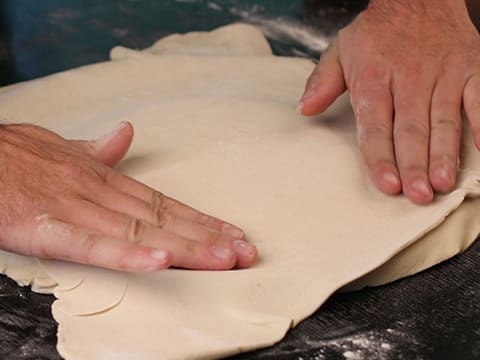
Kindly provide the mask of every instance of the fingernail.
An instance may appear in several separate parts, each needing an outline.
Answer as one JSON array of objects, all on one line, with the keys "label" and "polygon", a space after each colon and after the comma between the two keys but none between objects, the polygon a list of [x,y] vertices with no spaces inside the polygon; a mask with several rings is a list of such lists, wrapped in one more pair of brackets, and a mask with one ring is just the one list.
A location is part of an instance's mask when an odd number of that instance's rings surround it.
[{"label": "fingernail", "polygon": [[109,133],[105,134],[94,140],[95,145],[101,147],[106,144],[113,138],[123,129],[128,125],[128,122],[124,121],[122,121],[111,131]]},{"label": "fingernail", "polygon": [[213,256],[217,257],[218,259],[225,260],[229,259],[233,256],[233,252],[230,248],[226,247],[218,246],[212,246],[211,245],[210,250]]},{"label": "fingernail", "polygon": [[312,97],[317,93],[316,89],[311,88],[313,89],[308,89],[302,96],[299,102],[299,104],[301,104],[305,101]]},{"label": "fingernail", "polygon": [[232,225],[228,224],[224,224],[222,227],[222,232],[234,238],[239,239],[243,238],[245,234],[244,233],[243,231]]},{"label": "fingernail", "polygon": [[436,177],[440,178],[447,181],[450,181],[450,172],[446,164],[445,166],[441,167],[438,168],[433,171],[433,176]]},{"label": "fingernail", "polygon": [[237,253],[245,256],[249,256],[253,255],[256,251],[256,248],[252,245],[245,241],[241,240],[235,240],[234,243],[234,248]]},{"label": "fingernail", "polygon": [[400,186],[400,181],[397,175],[393,173],[389,172],[385,173],[384,172],[383,178],[384,180],[392,185],[398,186],[399,184]]},{"label": "fingernail", "polygon": [[163,264],[166,264],[169,260],[169,254],[167,251],[163,250],[153,249],[152,251],[151,249],[150,255],[152,258],[158,261]]},{"label": "fingernail", "polygon": [[297,105],[296,111],[300,114],[302,114],[303,110],[304,102],[316,95],[317,91],[315,88],[311,88],[306,91],[305,92],[302,96]]},{"label": "fingernail", "polygon": [[425,195],[430,195],[431,191],[431,189],[424,180],[415,180],[411,185],[411,189],[415,191],[416,192],[421,193]]},{"label": "fingernail", "polygon": [[296,108],[296,112],[301,115],[302,113],[303,106],[303,102],[302,101],[298,101],[300,102],[298,103]]}]

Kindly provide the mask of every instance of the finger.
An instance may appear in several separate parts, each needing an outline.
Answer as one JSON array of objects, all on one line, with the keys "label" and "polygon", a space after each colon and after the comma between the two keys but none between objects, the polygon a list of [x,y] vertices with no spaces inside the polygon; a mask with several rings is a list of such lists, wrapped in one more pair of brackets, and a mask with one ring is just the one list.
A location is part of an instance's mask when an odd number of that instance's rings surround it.
[{"label": "finger", "polygon": [[463,100],[464,108],[472,130],[472,134],[477,148],[480,150],[480,71],[470,77],[467,82],[464,91],[463,96]]},{"label": "finger", "polygon": [[384,73],[364,71],[361,77],[356,83],[358,84],[351,93],[353,106],[356,120],[359,146],[374,182],[379,189],[388,194],[398,194],[401,190],[401,183],[395,160],[393,142],[393,102],[389,87],[389,78]]},{"label": "finger", "polygon": [[[418,73],[404,76],[402,80],[398,82],[394,88],[394,106],[395,110],[394,129],[394,133],[395,155],[401,179],[403,191],[406,196],[414,202],[420,204],[427,204],[433,200],[433,190],[429,181],[428,175],[429,127],[429,114],[431,94],[428,85],[428,81],[422,81],[419,77]],[[418,88],[418,83],[423,84],[421,88]]]},{"label": "finger", "polygon": [[[94,191],[97,195],[90,200],[98,205],[124,215],[139,219],[167,232],[178,235],[184,238],[189,239],[203,243],[217,246],[221,243],[225,246],[232,243],[237,257],[237,264],[240,268],[252,265],[255,261],[257,254],[256,248],[252,245],[240,239],[235,239],[230,236],[189,220],[176,216],[161,206],[161,202],[154,202],[150,204],[133,196],[129,195],[107,186],[104,186]],[[92,209],[85,209],[82,214],[89,214],[86,220],[78,225],[88,226],[87,221],[91,221]],[[101,231],[106,226],[112,226],[106,223],[95,229]],[[65,220],[69,221],[78,221],[77,214],[73,217]],[[77,206],[86,206],[93,203],[87,202]],[[118,234],[110,233],[111,236],[118,236]],[[92,210],[95,211],[95,205]]]},{"label": "finger", "polygon": [[192,208],[153,189],[143,184],[116,171],[112,170],[107,172],[106,182],[122,192],[123,192],[134,196],[150,204],[152,209],[162,209],[170,213],[220,232],[227,234],[237,239],[243,239],[246,235],[241,229],[231,224],[212,216],[203,213]]},{"label": "finger", "polygon": [[217,246],[229,247],[232,243],[236,258],[236,267],[243,268],[253,265],[257,257],[257,250],[255,246],[241,239],[235,239],[228,235],[208,228],[199,224],[184,219],[167,212],[161,211],[155,216],[157,220],[155,226],[170,233],[178,235],[186,239],[190,239],[211,246],[219,247]]},{"label": "finger", "polygon": [[42,258],[58,259],[123,271],[132,271],[141,272],[161,270],[170,267],[172,257],[170,253],[162,249],[148,247],[133,243],[119,241],[107,236],[93,233],[85,229],[54,219],[45,216],[39,218],[31,244],[32,255]]},{"label": "finger", "polygon": [[110,167],[115,166],[126,154],[132,142],[134,131],[132,125],[128,122],[121,122],[113,131],[97,139],[88,141],[72,140],[71,141],[79,146],[84,150],[101,162]]},{"label": "finger", "polygon": [[429,174],[430,182],[435,190],[441,192],[447,192],[452,190],[455,186],[460,153],[461,135],[461,90],[455,91],[461,87],[454,87],[458,82],[454,79],[442,79],[437,83],[432,96],[432,101],[430,115],[430,143]]},{"label": "finger", "polygon": [[179,267],[193,269],[231,269],[236,263],[236,257],[233,240],[220,236],[212,237],[204,243],[175,234],[154,226],[140,219],[114,211],[103,208],[88,201],[79,200],[70,206],[70,211],[59,216],[61,220],[67,222],[71,221],[78,226],[90,229],[95,232],[99,232],[106,236],[117,239],[119,243],[129,243],[151,248],[166,250],[172,255],[171,265]]},{"label": "finger", "polygon": [[339,59],[337,42],[336,39],[322,55],[319,63],[307,81],[305,91],[298,105],[298,111],[304,115],[314,115],[325,111],[335,100],[339,96],[345,91],[346,87],[342,67]]}]

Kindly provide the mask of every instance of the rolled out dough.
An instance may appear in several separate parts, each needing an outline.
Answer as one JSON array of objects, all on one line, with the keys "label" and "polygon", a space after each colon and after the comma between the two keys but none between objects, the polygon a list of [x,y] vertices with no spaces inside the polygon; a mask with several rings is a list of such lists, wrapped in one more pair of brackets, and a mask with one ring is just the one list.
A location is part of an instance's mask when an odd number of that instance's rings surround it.
[{"label": "rolled out dough", "polygon": [[219,357],[273,344],[281,339],[289,328],[311,314],[336,290],[347,284],[352,289],[383,283],[418,271],[462,251],[475,239],[480,227],[474,216],[480,206],[475,198],[464,203],[465,197],[476,197],[480,191],[480,160],[467,133],[458,189],[425,207],[415,206],[403,197],[387,197],[376,190],[369,180],[357,149],[353,116],[346,97],[340,98],[327,113],[312,119],[304,119],[295,112],[296,102],[314,65],[306,59],[273,57],[262,34],[250,25],[232,25],[213,32],[170,37],[143,52],[120,48],[112,49],[112,61],[80,68],[5,88],[0,91],[0,115],[12,122],[29,122],[50,128],[67,137],[90,138],[103,133],[122,120],[130,120],[136,128],[136,138],[128,157],[120,166],[120,170],[191,205],[240,225],[259,249],[260,261],[251,269],[221,272],[170,270],[149,274],[127,274],[54,261],[37,260],[0,251],[0,269],[22,285],[32,283],[35,290],[53,293],[58,299],[53,306],[53,315],[59,323],[58,350],[66,359],[178,359]]}]

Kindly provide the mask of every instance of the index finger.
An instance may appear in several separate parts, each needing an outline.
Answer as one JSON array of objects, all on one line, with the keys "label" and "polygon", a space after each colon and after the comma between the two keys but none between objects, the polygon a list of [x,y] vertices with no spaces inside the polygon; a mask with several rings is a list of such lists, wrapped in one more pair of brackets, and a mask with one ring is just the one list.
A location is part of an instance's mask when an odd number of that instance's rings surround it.
[{"label": "index finger", "polygon": [[179,201],[169,197],[152,188],[118,172],[112,169],[107,169],[106,182],[118,190],[136,197],[150,204],[156,209],[161,209],[177,216],[231,236],[237,239],[243,239],[246,235],[241,229],[227,222],[201,212]]},{"label": "index finger", "polygon": [[383,83],[384,86],[372,84],[372,80],[381,80],[374,77],[373,79],[365,79],[351,95],[352,99],[352,105],[355,111],[355,117],[357,125],[358,143],[363,156],[368,167],[372,178],[377,187],[384,192],[391,195],[398,194],[401,190],[401,184],[394,154],[393,137],[393,100],[387,83]]}]

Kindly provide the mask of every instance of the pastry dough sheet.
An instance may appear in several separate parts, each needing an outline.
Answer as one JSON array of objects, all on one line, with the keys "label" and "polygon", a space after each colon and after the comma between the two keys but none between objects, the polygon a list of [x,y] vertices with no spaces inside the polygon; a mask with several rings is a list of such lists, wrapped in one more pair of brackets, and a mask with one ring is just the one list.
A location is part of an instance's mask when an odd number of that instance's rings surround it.
[{"label": "pastry dough sheet", "polygon": [[[376,190],[369,180],[357,147],[355,125],[347,96],[341,97],[327,113],[307,120],[296,113],[296,102],[314,65],[307,59],[273,57],[264,36],[255,28],[245,25],[232,25],[212,32],[170,37],[144,52],[120,48],[112,50],[112,61],[88,66],[5,88],[0,91],[1,116],[12,122],[30,122],[49,128],[71,138],[90,138],[100,135],[122,120],[129,120],[135,125],[136,135],[131,151],[119,170],[197,208],[242,226],[261,254],[259,262],[250,269],[218,272],[171,269],[153,274],[125,274],[60,262],[31,259],[0,251],[0,269],[21,284],[33,283],[41,291],[54,293],[58,299],[53,306],[53,315],[59,323],[58,350],[66,359],[166,359],[215,358],[270,345],[280,340],[290,327],[312,314],[333,292],[372,271],[408,249],[415,249],[384,278],[356,283],[352,288],[389,281],[425,268],[464,249],[474,240],[478,227],[467,228],[463,225],[476,211],[479,205],[462,207],[461,221],[450,226],[452,247],[442,247],[418,266],[406,269],[419,252],[413,246],[436,228],[443,234],[441,223],[460,207],[466,197],[476,197],[480,191],[479,178],[480,159],[467,133],[458,189],[425,207],[416,206],[403,197],[389,197]],[[423,253],[437,245],[434,234]]]}]

